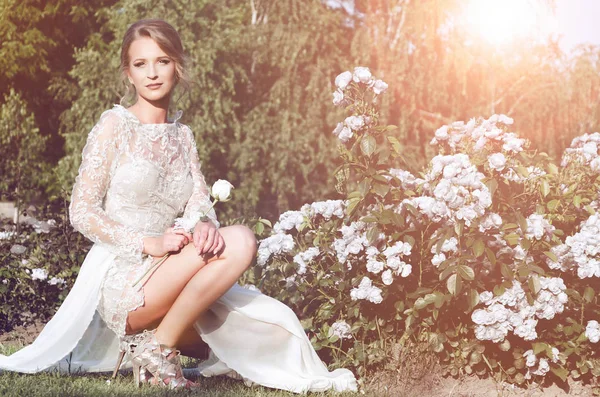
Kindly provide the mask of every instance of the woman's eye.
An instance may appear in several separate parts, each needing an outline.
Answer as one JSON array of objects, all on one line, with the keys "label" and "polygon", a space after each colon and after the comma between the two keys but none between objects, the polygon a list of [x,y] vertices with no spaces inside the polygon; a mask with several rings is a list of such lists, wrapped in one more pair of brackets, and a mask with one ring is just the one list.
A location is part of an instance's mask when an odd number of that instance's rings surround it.
[{"label": "woman's eye", "polygon": [[165,65],[170,63],[170,60],[168,59],[163,59],[159,61],[164,64],[165,64]]},{"label": "woman's eye", "polygon": [[133,65],[136,67],[140,67],[144,65],[144,63],[137,63]]}]

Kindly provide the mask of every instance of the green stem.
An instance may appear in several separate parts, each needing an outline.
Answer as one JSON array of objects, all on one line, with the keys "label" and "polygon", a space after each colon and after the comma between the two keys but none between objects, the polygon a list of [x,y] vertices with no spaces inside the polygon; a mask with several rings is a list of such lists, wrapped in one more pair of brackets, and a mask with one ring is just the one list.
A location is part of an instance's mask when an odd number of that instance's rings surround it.
[{"label": "green stem", "polygon": [[341,349],[335,346],[331,345],[322,345],[322,347],[330,348],[330,349],[338,351],[342,353],[347,357],[351,359],[352,358],[348,353]]},{"label": "green stem", "polygon": [[170,253],[166,253],[163,257],[154,264],[131,286],[134,287],[141,281],[141,280],[145,278],[148,273],[157,267],[165,261],[170,255]]}]

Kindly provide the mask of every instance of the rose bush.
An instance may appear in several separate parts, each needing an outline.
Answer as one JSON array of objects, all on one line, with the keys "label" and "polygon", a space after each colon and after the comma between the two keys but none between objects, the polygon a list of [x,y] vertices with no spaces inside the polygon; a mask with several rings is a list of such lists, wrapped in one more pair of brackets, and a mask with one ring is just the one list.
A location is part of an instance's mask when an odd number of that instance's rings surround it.
[{"label": "rose bush", "polygon": [[46,221],[40,221],[21,227],[20,234],[16,233],[14,224],[5,220],[0,221],[0,333],[6,332],[17,326],[27,326],[38,320],[45,321],[53,315],[64,299],[72,286],[91,243],[71,227],[64,206],[49,208],[45,208],[40,215]]},{"label": "rose bush", "polygon": [[598,351],[600,311],[596,292],[600,291],[600,220],[598,212],[600,186],[600,133],[588,134],[575,139],[558,166],[545,154],[529,148],[529,142],[510,130],[514,120],[502,114],[439,127],[430,143],[439,151],[425,170],[408,170],[402,159],[402,144],[389,133],[396,127],[379,125],[378,99],[388,84],[375,78],[367,68],[360,67],[337,76],[333,102],[348,113],[332,132],[339,138],[342,163],[335,173],[340,199],[312,203],[282,214],[269,235],[260,241],[257,264],[262,271],[259,289],[284,301],[294,309],[311,332],[311,343],[337,366],[353,366],[360,375],[391,361],[392,351],[410,341],[425,342],[436,353],[445,372],[454,376],[475,373],[519,383],[551,377],[565,381],[568,376],[595,381],[600,375],[600,358]]}]

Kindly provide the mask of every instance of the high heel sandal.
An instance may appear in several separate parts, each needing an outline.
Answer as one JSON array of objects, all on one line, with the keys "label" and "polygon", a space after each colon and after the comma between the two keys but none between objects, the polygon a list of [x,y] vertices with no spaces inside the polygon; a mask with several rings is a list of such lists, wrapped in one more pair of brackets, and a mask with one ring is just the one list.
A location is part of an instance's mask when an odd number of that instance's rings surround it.
[{"label": "high heel sandal", "polygon": [[[179,388],[191,389],[200,386],[184,377],[179,358],[180,352],[159,343],[156,338],[153,331],[144,331],[140,340],[133,350],[131,361],[133,366],[134,381],[137,387],[140,383],[147,382],[157,385],[163,386],[167,386],[172,389]],[[146,379],[147,373],[153,378]]]},{"label": "high heel sandal", "polygon": [[119,347],[119,354],[117,362],[111,378],[115,379],[118,372],[121,366],[126,355],[130,358],[133,353],[136,347],[142,339],[142,334],[135,334],[133,335],[126,335],[120,340]]}]

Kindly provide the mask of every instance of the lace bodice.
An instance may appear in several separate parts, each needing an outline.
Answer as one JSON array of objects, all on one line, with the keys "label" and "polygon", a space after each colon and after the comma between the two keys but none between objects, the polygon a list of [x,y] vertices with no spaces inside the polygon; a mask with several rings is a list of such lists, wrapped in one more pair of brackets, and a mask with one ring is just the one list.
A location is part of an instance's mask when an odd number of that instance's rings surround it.
[{"label": "lace bodice", "polygon": [[[104,245],[117,255],[142,260],[143,237],[161,235],[167,227],[171,226],[178,215],[188,218],[196,218],[211,206],[208,189],[200,167],[195,140],[189,127],[178,122],[180,112],[172,122],[161,124],[142,124],[137,117],[123,106],[115,105],[112,109],[105,111],[89,134],[82,156],[82,160],[73,190],[70,211],[71,222],[76,229],[93,241]],[[218,225],[214,209],[207,215]]]}]

